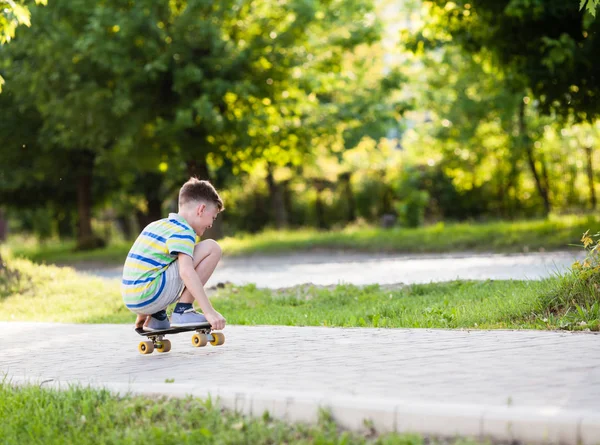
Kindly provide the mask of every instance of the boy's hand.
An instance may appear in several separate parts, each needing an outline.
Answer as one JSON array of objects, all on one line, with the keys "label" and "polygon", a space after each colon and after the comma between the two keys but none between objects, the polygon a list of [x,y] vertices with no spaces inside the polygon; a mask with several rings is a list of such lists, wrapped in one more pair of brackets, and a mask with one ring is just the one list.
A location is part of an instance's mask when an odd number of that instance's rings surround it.
[{"label": "boy's hand", "polygon": [[224,329],[226,322],[225,318],[218,312],[214,310],[213,311],[205,312],[204,314],[208,322],[210,323],[213,330],[220,330]]},{"label": "boy's hand", "polygon": [[135,327],[136,329],[143,328],[143,327],[149,316],[147,315],[139,315],[138,313],[137,318],[135,323]]}]

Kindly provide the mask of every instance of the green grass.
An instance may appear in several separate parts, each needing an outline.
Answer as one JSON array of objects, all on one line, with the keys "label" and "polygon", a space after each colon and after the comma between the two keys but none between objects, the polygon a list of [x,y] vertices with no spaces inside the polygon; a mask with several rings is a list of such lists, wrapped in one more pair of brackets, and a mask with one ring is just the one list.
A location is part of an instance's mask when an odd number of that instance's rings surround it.
[{"label": "green grass", "polygon": [[40,389],[36,386],[14,387],[0,381],[0,436],[3,444],[135,444],[236,444],[330,444],[431,445],[466,445],[482,443],[460,438],[447,440],[426,439],[414,434],[391,434],[379,435],[370,430],[366,435],[341,430],[327,412],[322,412],[317,425],[289,424],[272,419],[266,414],[259,418],[249,418],[230,411],[222,410],[209,400],[205,401],[196,398],[168,399],[163,397],[115,396],[104,390],[95,390],[77,387],[64,391]]},{"label": "green grass", "polygon": [[600,227],[600,217],[564,216],[541,220],[485,223],[477,224],[470,223],[448,224],[441,223],[421,228],[393,228],[389,229],[373,228],[349,227],[340,231],[317,231],[312,229],[292,231],[268,231],[254,235],[247,235],[222,239],[221,244],[226,254],[235,255],[254,253],[272,253],[293,252],[320,249],[335,249],[373,252],[430,253],[467,251],[492,252],[518,252],[544,250],[562,250],[569,249],[571,244],[579,244],[582,235],[587,229]]},{"label": "green grass", "polygon": [[[346,285],[331,287],[302,286],[280,290],[257,289],[253,284],[240,287],[230,286],[216,290],[211,297],[213,304],[231,324],[264,325],[446,328],[583,329],[599,330],[600,324],[600,312],[594,303],[598,301],[597,282],[579,286],[573,274],[538,281],[460,281],[391,288],[377,285],[361,287]],[[118,280],[107,280],[80,274],[69,268],[34,264],[28,260],[8,258],[8,269],[0,274],[0,320],[45,321],[87,323],[133,323],[135,316],[125,308],[121,300]]]},{"label": "green grass", "polygon": [[130,248],[133,242],[127,241],[119,241],[110,243],[107,247],[90,251],[76,251],[76,242],[71,240],[64,241],[56,240],[51,240],[43,242],[39,242],[34,238],[26,236],[17,235],[9,237],[7,246],[15,256],[26,258],[39,263],[45,262],[51,264],[72,264],[78,262],[91,262],[114,265],[123,264]]},{"label": "green grass", "polygon": [[[401,228],[386,229],[369,227],[351,227],[336,231],[319,231],[312,229],[281,231],[266,231],[259,234],[241,235],[220,240],[225,255],[239,255],[263,253],[270,254],[322,250],[343,250],[373,252],[414,253],[431,253],[464,251],[495,252],[515,252],[571,249],[570,245],[579,243],[581,236],[586,230],[600,227],[600,218],[589,216],[557,216],[544,220],[538,220],[473,224],[469,223],[451,224],[439,224],[415,229]],[[15,236],[10,239],[9,246],[15,255],[25,257],[37,262],[68,264],[85,261],[98,262],[109,264],[122,264],[132,243],[119,241],[105,248],[87,252],[74,251],[75,242],[50,241],[40,244],[31,239]]]}]

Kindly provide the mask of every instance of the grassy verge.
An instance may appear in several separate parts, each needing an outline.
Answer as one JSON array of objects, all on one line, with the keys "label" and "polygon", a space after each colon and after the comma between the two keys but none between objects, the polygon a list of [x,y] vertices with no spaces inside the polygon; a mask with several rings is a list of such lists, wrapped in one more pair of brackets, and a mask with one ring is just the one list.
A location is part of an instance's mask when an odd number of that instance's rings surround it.
[{"label": "grassy verge", "polygon": [[[466,281],[404,286],[364,286],[340,285],[333,287],[302,286],[279,290],[258,289],[252,285],[239,287],[229,286],[216,290],[211,297],[214,305],[233,324],[268,325],[375,327],[557,329],[585,329],[598,330],[600,326],[600,312],[598,301],[599,273],[587,284],[581,284],[573,273],[540,281]],[[132,323],[135,317],[123,305],[120,297],[118,280],[107,280],[75,273],[71,268],[37,265],[25,259],[10,259],[7,267],[0,275],[0,320],[26,320],[88,323]]]},{"label": "grassy verge", "polygon": [[341,430],[328,413],[323,412],[317,425],[289,424],[272,419],[266,414],[259,418],[252,419],[232,412],[221,410],[212,403],[193,398],[175,399],[128,396],[117,397],[106,391],[75,388],[65,391],[44,390],[34,386],[15,388],[0,382],[0,414],[3,420],[0,426],[3,443],[9,444],[30,443],[57,444],[72,443],[83,444],[146,444],[150,443],[171,444],[279,444],[283,443],[306,444],[346,444],[415,445],[457,444],[465,445],[481,443],[463,439],[439,440],[412,434],[391,434],[379,435],[373,430],[365,429],[369,433],[361,434]]},{"label": "grassy verge", "polygon": [[442,223],[416,229],[400,228],[387,229],[350,227],[340,231],[320,231],[310,230],[288,231],[268,231],[255,235],[248,235],[225,239],[221,242],[224,252],[231,255],[255,253],[275,253],[304,251],[314,249],[335,249],[373,252],[430,253],[471,251],[488,252],[520,252],[569,249],[569,245],[579,243],[582,233],[591,227],[600,227],[600,218],[590,217],[565,216],[541,220],[472,224],[474,223],[446,224]]},{"label": "grassy verge", "polygon": [[15,256],[26,258],[38,263],[59,264],[65,265],[80,262],[92,262],[110,265],[118,265],[123,264],[130,248],[133,242],[125,241],[112,242],[107,247],[90,251],[76,251],[76,242],[71,240],[67,241],[52,240],[41,243],[31,237],[19,236],[13,236],[9,238],[7,246]]},{"label": "grassy verge", "polygon": [[[395,228],[391,229],[352,227],[336,231],[318,231],[311,229],[288,231],[267,231],[257,234],[225,238],[221,242],[225,255],[270,254],[319,250],[346,250],[370,252],[411,253],[432,253],[466,251],[517,252],[570,249],[569,245],[578,243],[582,233],[588,229],[600,226],[600,217],[564,216],[541,220],[472,224],[468,223],[454,224],[439,224],[415,229]],[[31,239],[13,237],[9,244],[15,255],[25,257],[37,262],[69,264],[74,262],[91,261],[112,264],[122,264],[132,243],[122,241],[110,244],[107,248],[86,252],[74,252],[75,243],[52,241],[40,244]]]}]

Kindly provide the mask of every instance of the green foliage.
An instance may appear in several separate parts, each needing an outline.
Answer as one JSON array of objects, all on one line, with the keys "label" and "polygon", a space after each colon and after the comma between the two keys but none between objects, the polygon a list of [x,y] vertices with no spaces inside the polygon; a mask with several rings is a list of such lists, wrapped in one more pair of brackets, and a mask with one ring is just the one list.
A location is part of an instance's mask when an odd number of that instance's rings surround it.
[{"label": "green foliage", "polygon": [[[45,8],[32,8],[36,27],[19,32],[17,40],[3,51],[6,57],[0,68],[11,81],[9,102],[19,106],[17,115],[4,106],[1,121],[7,122],[3,137],[12,149],[2,161],[11,171],[0,179],[15,193],[31,182],[22,166],[24,157],[32,163],[42,189],[59,189],[62,204],[74,206],[75,195],[90,194],[92,199],[79,199],[77,209],[81,221],[90,211],[89,207],[113,193],[118,196],[116,208],[121,213],[133,211],[141,217],[160,218],[162,203],[175,193],[183,177],[193,174],[211,178],[219,186],[239,172],[252,170],[259,163],[298,168],[308,167],[315,158],[313,151],[317,146],[320,153],[339,153],[364,133],[379,137],[396,115],[390,104],[388,90],[402,80],[396,71],[385,79],[369,48],[378,42],[381,29],[370,0],[327,3],[296,1],[273,4],[265,1],[208,3],[194,0],[181,4],[158,4],[146,0],[127,4],[117,1],[99,3],[56,0]],[[36,116],[35,127],[13,132],[11,126],[22,129],[25,115]],[[13,193],[7,201],[14,207],[34,205],[19,202]],[[91,185],[81,184],[82,176],[92,177]],[[134,198],[136,202],[123,198],[124,193]],[[27,136],[34,140],[25,145]]]},{"label": "green foliage", "polygon": [[[0,0],[0,46],[10,41],[15,35],[16,28],[20,25],[31,26],[30,13],[27,4],[31,2],[21,0]],[[4,78],[0,75],[0,93],[5,82]],[[35,0],[35,4],[46,4],[48,0]]]},{"label": "green foliage", "polygon": [[600,114],[600,108],[594,99],[600,92],[594,79],[598,78],[598,67],[588,62],[598,53],[600,23],[596,20],[586,20],[576,2],[559,0],[538,0],[531,2],[486,0],[451,2],[440,0],[431,3],[430,16],[426,29],[419,33],[418,42],[422,47],[443,45],[451,41],[473,54],[483,50],[491,51],[496,62],[510,78],[515,91],[526,89],[531,90],[538,101],[537,105],[542,113],[560,116],[564,118],[573,117],[578,121],[591,121]]},{"label": "green foliage", "polygon": [[582,246],[586,253],[586,258],[582,261],[576,261],[568,273],[560,277],[558,286],[545,296],[541,304],[545,311],[543,321],[554,324],[558,324],[562,329],[600,330],[600,233],[591,236],[588,229],[581,238]]},{"label": "green foliage", "polygon": [[[600,152],[593,150],[600,138],[596,117],[598,65],[589,63],[597,52],[598,22],[572,4],[551,0],[522,1],[423,2],[423,29],[404,32],[396,49],[387,41],[396,28],[383,26],[417,12],[414,1],[391,15],[384,5],[367,0],[330,3],[299,0],[273,4],[267,0],[211,3],[199,0],[177,3],[55,0],[45,7],[30,5],[33,27],[18,27],[15,40],[1,48],[0,72],[10,81],[0,99],[0,159],[0,198],[12,218],[41,235],[80,235],[79,246],[97,242],[95,235],[81,230],[91,215],[109,215],[129,227],[128,235],[176,207],[175,197],[182,180],[193,173],[212,180],[228,197],[225,233],[289,226],[340,227],[353,222],[376,224],[385,214],[394,214],[404,227],[448,219],[532,217],[547,213],[541,186],[557,212],[573,212],[592,206]],[[31,212],[43,212],[53,223],[31,225]],[[528,104],[519,123],[521,104]]]},{"label": "green foliage", "polygon": [[[31,26],[30,15],[28,4],[32,4],[32,1],[16,0],[9,0],[11,1],[2,0],[0,3],[0,45],[10,41],[14,37],[16,28],[20,25]],[[47,4],[47,0],[35,0],[35,3],[43,5]]]},{"label": "green foliage", "polygon": [[596,17],[596,12],[597,8],[600,4],[600,0],[580,0],[580,10],[584,9],[588,12],[594,17]]}]

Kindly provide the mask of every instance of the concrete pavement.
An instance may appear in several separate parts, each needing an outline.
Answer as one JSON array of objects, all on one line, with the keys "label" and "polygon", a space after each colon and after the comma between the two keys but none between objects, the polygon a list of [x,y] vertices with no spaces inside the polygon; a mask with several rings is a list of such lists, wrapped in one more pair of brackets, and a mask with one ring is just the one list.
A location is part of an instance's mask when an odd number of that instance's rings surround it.
[{"label": "concrete pavement", "polygon": [[141,338],[127,325],[91,325],[0,322],[0,373],[6,373],[14,383],[35,382],[48,386],[58,386],[74,382],[109,388],[116,392],[219,397],[223,406],[252,415],[260,415],[266,410],[276,417],[291,421],[315,422],[319,406],[329,408],[341,426],[360,430],[364,419],[371,419],[378,431],[409,431],[447,436],[460,435],[501,440],[518,440],[530,443],[600,444],[600,336],[590,333],[530,331],[488,331],[401,329],[356,329],[268,326],[228,326],[225,330],[226,344],[218,347],[193,348],[190,333],[172,335],[172,352],[142,356],[136,350]]}]

